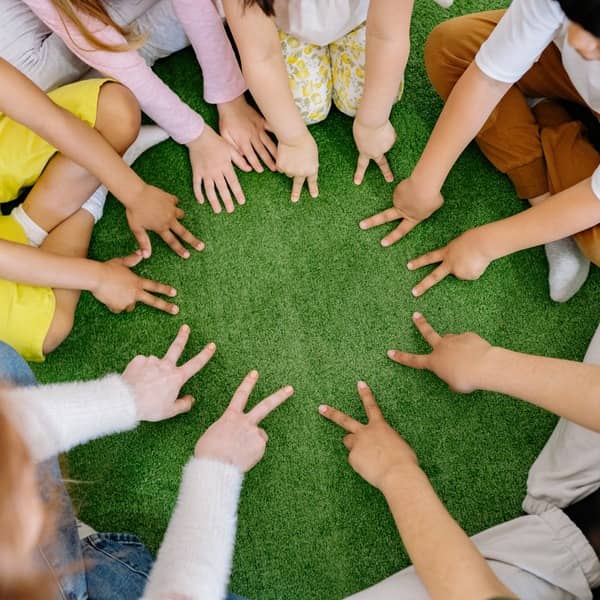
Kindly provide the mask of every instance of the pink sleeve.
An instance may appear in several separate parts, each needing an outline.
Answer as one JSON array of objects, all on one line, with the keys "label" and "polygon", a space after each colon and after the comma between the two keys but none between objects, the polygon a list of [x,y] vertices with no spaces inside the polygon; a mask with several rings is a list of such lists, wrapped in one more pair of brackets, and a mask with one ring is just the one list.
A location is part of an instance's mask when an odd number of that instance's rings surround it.
[{"label": "pink sleeve", "polygon": [[[197,138],[204,129],[204,120],[177,96],[146,64],[137,51],[114,52],[95,49],[74,26],[63,20],[58,12],[49,0],[23,0],[31,9],[48,27],[59,35],[72,52],[89,65],[109,77],[113,78],[129,88],[136,97],[143,111],[170,134],[177,143],[185,144]],[[114,29],[87,15],[81,14],[82,23],[100,40],[111,45],[119,45],[125,42],[122,36]]]},{"label": "pink sleeve", "polygon": [[204,83],[204,97],[207,103],[216,104],[230,101],[242,95],[247,89],[236,58],[228,38],[221,18],[211,0],[172,0],[173,7],[176,14],[193,46],[202,71]]}]

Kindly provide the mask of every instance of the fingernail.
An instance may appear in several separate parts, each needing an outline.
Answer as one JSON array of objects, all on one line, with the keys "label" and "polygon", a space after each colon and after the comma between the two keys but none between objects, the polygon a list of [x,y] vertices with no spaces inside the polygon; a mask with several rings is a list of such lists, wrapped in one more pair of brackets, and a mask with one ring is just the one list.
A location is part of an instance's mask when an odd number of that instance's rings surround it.
[{"label": "fingernail", "polygon": [[414,312],[412,316],[414,320],[416,320],[422,317],[422,314],[418,312]]},{"label": "fingernail", "polygon": [[253,377],[258,377],[259,374],[257,370],[252,370],[250,374]]},{"label": "fingernail", "polygon": [[181,326],[181,330],[185,331],[189,331],[190,329],[189,325],[185,324]]},{"label": "fingernail", "polygon": [[318,408],[319,413],[323,415],[326,414],[328,407],[327,405],[320,405]]},{"label": "fingernail", "polygon": [[418,297],[418,290],[415,288],[414,287],[411,291],[412,295],[416,297]]},{"label": "fingernail", "polygon": [[189,251],[185,251],[187,252],[184,252],[183,257],[184,259],[188,259],[190,258],[190,254]]},{"label": "fingernail", "polygon": [[360,381],[357,383],[357,387],[360,389],[366,389],[367,387],[367,386],[366,382],[362,381]]},{"label": "fingernail", "polygon": [[413,263],[411,262],[410,261],[407,265],[407,269],[412,270],[413,268]]},{"label": "fingernail", "polygon": [[170,293],[170,297],[175,297],[177,294],[177,290],[173,288],[171,288]]},{"label": "fingernail", "polygon": [[390,246],[389,245],[389,241],[387,239],[383,239],[382,241],[381,239],[381,246],[386,247]]},{"label": "fingernail", "polygon": [[204,250],[205,246],[205,244],[203,243],[199,243],[196,247],[197,250],[200,251]]},{"label": "fingernail", "polygon": [[286,386],[285,391],[285,392],[290,394],[294,393],[294,388],[291,386]]},{"label": "fingernail", "polygon": [[179,310],[180,309],[176,306],[175,306],[171,309],[171,313],[174,314],[178,314]]},{"label": "fingernail", "polygon": [[216,344],[214,342],[210,342],[207,346],[208,349],[211,350],[211,351],[216,349]]},{"label": "fingernail", "polygon": [[361,221],[359,224],[360,229],[365,230],[367,226],[367,225],[365,221]]},{"label": "fingernail", "polygon": [[393,350],[388,350],[387,352],[387,356],[391,359],[393,359],[395,356],[395,351]]}]

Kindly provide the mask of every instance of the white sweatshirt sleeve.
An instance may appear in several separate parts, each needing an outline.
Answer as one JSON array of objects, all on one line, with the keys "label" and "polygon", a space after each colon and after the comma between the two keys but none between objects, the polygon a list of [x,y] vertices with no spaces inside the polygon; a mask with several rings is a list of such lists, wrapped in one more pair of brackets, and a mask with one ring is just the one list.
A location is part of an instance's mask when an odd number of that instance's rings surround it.
[{"label": "white sweatshirt sleeve", "polygon": [[26,442],[35,461],[41,461],[78,445],[106,435],[135,428],[138,423],[135,400],[132,390],[119,375],[110,375],[95,381],[15,388],[11,388],[3,392],[3,399],[7,405],[7,413]]},{"label": "white sweatshirt sleeve", "polygon": [[192,458],[185,467],[178,500],[142,600],[222,600],[226,597],[235,541],[237,518],[237,508],[243,479],[243,475],[237,467],[213,460]]}]

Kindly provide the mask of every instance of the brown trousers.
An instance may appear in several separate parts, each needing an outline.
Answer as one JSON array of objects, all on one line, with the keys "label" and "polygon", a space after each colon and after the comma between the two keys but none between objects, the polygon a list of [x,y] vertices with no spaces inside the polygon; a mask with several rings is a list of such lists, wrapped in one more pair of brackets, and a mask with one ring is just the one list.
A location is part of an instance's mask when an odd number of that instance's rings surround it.
[{"label": "brown trousers", "polygon": [[[584,135],[583,124],[573,118],[558,100],[564,100],[588,107],[572,84],[563,66],[559,49],[551,43],[532,67],[508,92],[496,107],[476,138],[479,147],[492,164],[511,179],[520,198],[529,199],[548,192],[554,194],[570,187],[591,176],[600,162],[600,155]],[[504,9],[459,17],[438,25],[429,36],[425,48],[425,63],[430,80],[442,98],[446,100],[455,84],[474,59],[479,49],[503,16]],[[600,224],[574,236],[583,253],[600,267]],[[527,98],[548,98],[532,109],[527,102]]]}]

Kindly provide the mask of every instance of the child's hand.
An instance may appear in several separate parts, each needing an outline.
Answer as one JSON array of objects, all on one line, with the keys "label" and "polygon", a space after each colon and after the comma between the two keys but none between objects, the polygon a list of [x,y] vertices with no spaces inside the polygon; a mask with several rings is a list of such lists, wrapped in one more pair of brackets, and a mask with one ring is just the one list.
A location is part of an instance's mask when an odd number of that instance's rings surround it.
[{"label": "child's hand", "polygon": [[187,325],[183,325],[180,329],[176,338],[171,345],[164,358],[160,359],[154,356],[136,356],[126,368],[123,374],[123,378],[132,388],[135,396],[138,420],[156,422],[174,417],[190,410],[195,399],[189,395],[179,398],[179,394],[182,387],[205,366],[215,353],[216,347],[214,343],[209,344],[198,354],[178,368],[177,363],[183,352],[189,338],[190,330]]},{"label": "child's hand", "polygon": [[365,382],[359,382],[357,388],[368,418],[368,423],[364,425],[340,411],[326,405],[320,405],[319,410],[321,415],[343,428],[349,434],[344,437],[343,442],[350,452],[348,458],[350,466],[369,483],[382,491],[389,478],[408,469],[419,469],[418,460],[413,450],[407,443],[385,420],[371,390]]},{"label": "child's hand", "polygon": [[199,251],[204,250],[204,243],[199,240],[178,221],[185,216],[183,210],[178,207],[178,199],[160,189],[150,185],[145,185],[141,193],[137,194],[126,206],[126,213],[129,226],[138,244],[144,258],[149,258],[152,250],[147,231],[152,231],[156,233],[180,256],[187,259],[190,255],[189,251],[183,247],[178,238],[183,240]]},{"label": "child's hand", "polygon": [[379,167],[386,182],[393,183],[394,177],[385,155],[393,146],[396,140],[396,133],[389,120],[383,126],[375,128],[362,124],[355,118],[353,126],[353,132],[355,141],[359,154],[357,168],[354,177],[354,183],[359,186],[362,182],[370,161],[373,160]]},{"label": "child's hand", "polygon": [[268,129],[266,121],[257,111],[248,104],[243,95],[230,102],[217,105],[220,118],[219,125],[221,136],[235,148],[248,162],[256,172],[262,173],[264,170],[259,157],[271,171],[276,171],[276,164],[277,148],[275,143],[267,133]]},{"label": "child's hand", "polygon": [[436,263],[441,263],[438,267],[422,280],[418,285],[413,288],[412,293],[415,297],[419,297],[450,274],[462,280],[477,280],[485,271],[493,258],[484,251],[485,243],[480,227],[466,232],[441,249],[429,253],[409,262],[407,266],[409,270],[413,270]]},{"label": "child's hand", "polygon": [[360,228],[365,230],[396,220],[402,219],[402,223],[388,235],[381,240],[381,245],[387,247],[398,241],[414,228],[418,224],[433,214],[443,203],[443,196],[438,192],[434,194],[423,191],[412,179],[408,178],[398,184],[394,192],[393,201],[393,207],[360,222]]},{"label": "child's hand", "polygon": [[233,212],[234,206],[231,193],[235,197],[239,205],[244,205],[245,197],[233,167],[232,162],[242,170],[249,173],[252,169],[241,154],[206,124],[204,130],[197,139],[187,144],[193,172],[194,191],[200,204],[204,203],[203,187],[207,198],[214,212],[218,214],[222,211],[217,191],[228,213]]},{"label": "child's hand", "polygon": [[408,353],[397,350],[391,350],[387,353],[390,359],[400,364],[417,369],[425,369],[431,371],[448,384],[453,391],[461,393],[469,393],[484,387],[482,383],[484,378],[489,354],[493,347],[486,341],[474,333],[465,333],[458,335],[448,334],[442,337],[434,330],[421,314],[415,313],[413,317],[413,321],[423,337],[432,348],[432,353],[425,355],[420,355]]},{"label": "child's hand", "polygon": [[318,148],[313,138],[308,131],[294,144],[285,144],[280,141],[278,146],[277,163],[277,170],[294,179],[291,197],[292,202],[298,202],[305,182],[306,180],[311,197],[316,198],[319,194],[317,181],[319,166]]},{"label": "child's hand", "polygon": [[245,378],[235,393],[229,406],[220,418],[210,426],[198,441],[194,453],[196,458],[209,458],[238,467],[242,472],[246,472],[253,468],[263,457],[268,439],[266,432],[259,426],[260,422],[294,393],[293,387],[288,386],[279,390],[259,403],[246,414],[244,411],[250,395],[258,379],[258,372],[252,371]]},{"label": "child's hand", "polygon": [[176,314],[180,311],[177,306],[157,297],[152,294],[160,294],[171,297],[176,296],[176,290],[169,286],[147,279],[140,277],[131,271],[132,267],[136,266],[142,259],[141,253],[135,253],[126,257],[113,259],[104,263],[99,263],[100,269],[97,285],[90,292],[113,313],[129,312],[134,311],[137,301],[171,314]]}]

